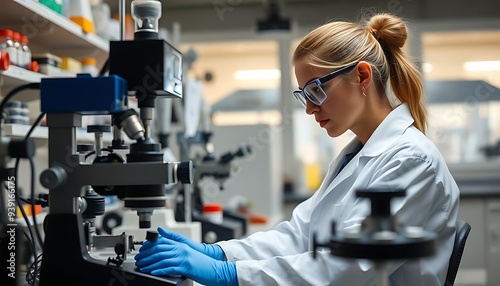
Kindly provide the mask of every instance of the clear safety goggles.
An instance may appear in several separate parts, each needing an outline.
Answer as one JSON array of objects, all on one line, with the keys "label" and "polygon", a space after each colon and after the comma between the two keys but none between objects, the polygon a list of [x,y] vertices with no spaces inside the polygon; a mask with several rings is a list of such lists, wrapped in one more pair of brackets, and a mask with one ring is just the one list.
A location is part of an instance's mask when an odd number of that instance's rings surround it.
[{"label": "clear safety goggles", "polygon": [[304,88],[293,91],[295,98],[300,102],[303,107],[306,107],[307,101],[308,100],[315,105],[319,106],[326,100],[327,96],[326,92],[323,90],[322,85],[340,75],[351,70],[358,65],[358,61],[345,67],[339,69],[331,73],[319,78],[312,80],[305,84]]}]

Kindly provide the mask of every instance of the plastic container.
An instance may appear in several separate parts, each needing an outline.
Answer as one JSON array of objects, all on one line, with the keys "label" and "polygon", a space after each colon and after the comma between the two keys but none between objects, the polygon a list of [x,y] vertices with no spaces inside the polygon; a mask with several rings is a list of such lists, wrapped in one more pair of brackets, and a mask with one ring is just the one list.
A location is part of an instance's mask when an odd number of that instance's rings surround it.
[{"label": "plastic container", "polygon": [[30,65],[32,61],[32,54],[30,49],[28,45],[29,41],[27,36],[25,35],[21,35],[20,41],[21,47],[21,51],[19,55],[18,53],[19,58],[20,66],[24,68],[28,68]]},{"label": "plastic container", "polygon": [[33,55],[33,61],[34,61],[38,62],[39,72],[51,76],[56,76],[61,74],[61,58],[52,54],[48,53],[44,53],[46,54],[37,54]]},{"label": "plastic container", "polygon": [[82,73],[86,73],[90,74],[95,77],[96,76],[98,76],[99,70],[96,65],[96,59],[94,58],[86,58],[82,60]]},{"label": "plastic container", "polygon": [[94,22],[92,12],[90,4],[88,0],[72,0],[68,1],[63,1],[64,6],[63,10],[66,17],[67,17],[72,21],[80,26],[85,33],[95,33]]},{"label": "plastic container", "polygon": [[3,51],[8,53],[9,54],[10,64],[13,64],[17,62],[17,51],[15,47],[14,46],[14,42],[12,38],[13,36],[13,31],[9,29],[2,29],[4,30],[0,30],[0,51]]},{"label": "plastic container", "polygon": [[7,102],[3,111],[2,118],[4,119],[4,123],[9,124],[29,124],[29,110],[27,104],[19,101],[9,101],[11,102]]},{"label": "plastic container", "polygon": [[223,211],[221,205],[217,204],[205,204],[203,207],[203,217],[204,217],[209,221],[216,224],[222,224],[223,222]]},{"label": "plastic container", "polygon": [[39,0],[40,3],[54,11],[58,13],[58,14],[62,14],[62,0]]},{"label": "plastic container", "polygon": [[63,70],[65,70],[75,74],[80,73],[81,73],[82,69],[82,63],[79,61],[73,58],[69,57],[64,57],[63,59],[62,57],[61,68]]}]

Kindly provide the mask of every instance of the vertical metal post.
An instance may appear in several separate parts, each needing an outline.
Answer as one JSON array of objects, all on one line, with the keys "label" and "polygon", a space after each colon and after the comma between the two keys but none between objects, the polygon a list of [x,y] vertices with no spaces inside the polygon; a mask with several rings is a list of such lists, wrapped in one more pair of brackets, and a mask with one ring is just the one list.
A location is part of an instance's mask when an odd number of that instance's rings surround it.
[{"label": "vertical metal post", "polygon": [[379,286],[387,286],[389,285],[388,278],[387,266],[386,262],[382,261],[380,262],[375,262],[375,269],[377,278],[377,282],[376,285]]},{"label": "vertical metal post", "polygon": [[192,185],[190,184],[184,184],[184,206],[185,210],[184,213],[185,219],[185,223],[191,223],[192,221]]},{"label": "vertical metal post", "polygon": [[[294,104],[294,99],[292,95],[292,88],[291,73],[292,69],[290,57],[291,53],[291,37],[284,37],[279,39],[278,43],[279,47],[279,60],[281,75],[280,84],[281,98],[281,115],[282,119],[281,124],[283,142],[287,142],[283,147],[282,161],[283,163],[283,181],[292,183],[295,187],[296,183],[293,181],[296,176],[294,166],[296,166],[295,159],[294,124],[293,120]],[[296,187],[294,192],[297,192]]]},{"label": "vertical metal post", "polygon": [[120,34],[120,39],[121,41],[125,40],[125,33],[126,29],[125,25],[126,7],[126,1],[124,0],[119,0],[119,16]]}]

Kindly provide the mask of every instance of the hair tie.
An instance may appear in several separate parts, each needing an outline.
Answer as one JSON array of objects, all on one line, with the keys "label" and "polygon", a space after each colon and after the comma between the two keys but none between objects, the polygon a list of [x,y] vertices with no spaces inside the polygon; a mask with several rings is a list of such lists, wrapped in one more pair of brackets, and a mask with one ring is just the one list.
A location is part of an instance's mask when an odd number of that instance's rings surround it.
[{"label": "hair tie", "polygon": [[379,31],[374,29],[371,29],[371,33],[375,38],[378,42],[379,41],[380,35]]}]

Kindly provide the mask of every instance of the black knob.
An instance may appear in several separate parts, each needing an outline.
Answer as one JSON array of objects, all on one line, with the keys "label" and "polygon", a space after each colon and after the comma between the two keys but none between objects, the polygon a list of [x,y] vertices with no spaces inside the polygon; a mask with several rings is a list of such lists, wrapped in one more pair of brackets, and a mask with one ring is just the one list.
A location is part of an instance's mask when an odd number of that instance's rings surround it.
[{"label": "black knob", "polygon": [[153,242],[157,241],[159,236],[159,233],[157,231],[153,230],[148,230],[146,233],[146,240]]},{"label": "black knob", "polygon": [[94,151],[94,146],[91,144],[78,144],[77,147],[77,151],[80,153],[87,153],[93,151]]},{"label": "black knob", "polygon": [[13,158],[29,158],[34,156],[35,152],[35,144],[33,139],[31,138],[27,138],[24,140],[13,140],[9,142],[8,148],[9,156]]},{"label": "black knob", "polygon": [[394,197],[404,197],[406,194],[405,190],[395,190],[393,191],[373,189],[367,190],[357,190],[356,193],[358,197],[368,197],[371,201],[371,216],[385,216],[383,217],[391,216],[390,200]]},{"label": "black knob", "polygon": [[82,213],[82,217],[85,218],[94,218],[97,216],[103,215],[105,211],[105,198],[96,193],[93,189],[87,189],[84,198],[87,202],[87,206],[86,210]]},{"label": "black knob", "polygon": [[177,178],[181,183],[186,184],[192,184],[193,180],[193,166],[192,161],[185,161],[179,163],[177,169]]},{"label": "black knob", "polygon": [[109,125],[90,125],[88,126],[87,127],[87,132],[90,133],[96,133],[100,132],[103,133],[107,132],[111,132],[111,126]]}]

